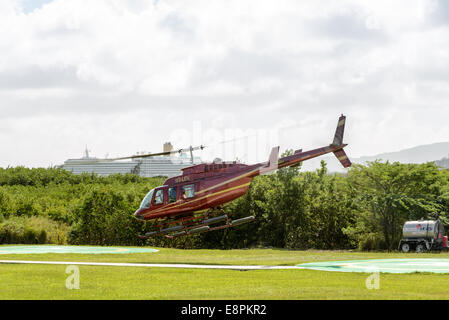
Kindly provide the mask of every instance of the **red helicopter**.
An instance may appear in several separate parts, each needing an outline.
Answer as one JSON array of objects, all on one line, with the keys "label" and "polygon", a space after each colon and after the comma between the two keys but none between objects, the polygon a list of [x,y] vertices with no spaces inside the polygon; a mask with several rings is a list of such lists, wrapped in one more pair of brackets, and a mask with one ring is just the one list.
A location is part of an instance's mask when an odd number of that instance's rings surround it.
[{"label": "red helicopter", "polygon": [[[293,155],[279,158],[279,147],[273,147],[268,161],[251,165],[234,162],[218,162],[198,164],[182,169],[182,175],[167,179],[163,185],[149,191],[141,203],[140,207],[133,215],[141,221],[154,221],[153,230],[140,237],[144,239],[154,236],[162,235],[170,238],[195,234],[232,227],[253,221],[256,217],[248,216],[243,218],[232,220],[231,215],[224,212],[221,206],[245,194],[253,178],[261,174],[265,174],[280,168],[291,166],[297,166],[303,161],[333,152],[344,168],[352,165],[343,148],[347,146],[343,141],[343,137],[346,117],[342,114],[339,119],[333,142],[330,145],[308,151],[296,150]],[[139,158],[160,155],[165,155],[188,150],[192,153],[192,151],[205,148],[201,146],[182,150],[120,158],[116,159]]]}]

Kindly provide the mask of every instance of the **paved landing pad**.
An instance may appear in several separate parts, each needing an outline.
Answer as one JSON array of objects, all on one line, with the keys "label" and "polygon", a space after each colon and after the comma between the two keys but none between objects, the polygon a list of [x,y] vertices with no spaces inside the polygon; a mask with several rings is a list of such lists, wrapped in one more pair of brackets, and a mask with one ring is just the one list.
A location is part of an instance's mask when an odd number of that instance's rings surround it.
[{"label": "paved landing pad", "polygon": [[375,272],[394,273],[432,272],[433,273],[449,273],[449,259],[432,259],[381,259],[363,260],[341,261],[320,262],[314,263],[306,263],[297,265],[298,268],[326,271],[351,272],[362,272],[371,273]]},{"label": "paved landing pad", "polygon": [[119,247],[112,247],[90,246],[69,246],[35,245],[30,246],[0,246],[0,254],[35,254],[54,253],[77,254],[116,254],[139,253],[145,253],[156,252],[159,250],[147,248]]}]

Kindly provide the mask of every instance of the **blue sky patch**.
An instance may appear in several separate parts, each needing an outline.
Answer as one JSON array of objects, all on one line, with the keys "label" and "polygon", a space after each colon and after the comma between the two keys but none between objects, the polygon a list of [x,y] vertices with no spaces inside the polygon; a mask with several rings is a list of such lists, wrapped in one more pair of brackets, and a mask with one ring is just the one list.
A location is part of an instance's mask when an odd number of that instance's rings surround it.
[{"label": "blue sky patch", "polygon": [[22,5],[23,9],[26,14],[31,12],[38,8],[41,8],[44,4],[52,2],[54,0],[21,0]]}]

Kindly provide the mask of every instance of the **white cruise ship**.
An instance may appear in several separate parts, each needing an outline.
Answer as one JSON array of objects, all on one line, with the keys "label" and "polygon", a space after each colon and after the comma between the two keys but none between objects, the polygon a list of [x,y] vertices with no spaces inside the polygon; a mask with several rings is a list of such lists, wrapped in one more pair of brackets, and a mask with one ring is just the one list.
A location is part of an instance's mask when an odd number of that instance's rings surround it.
[{"label": "white cruise ship", "polygon": [[[190,158],[190,155],[183,153],[178,156],[158,156],[146,158],[137,158],[127,161],[122,161],[100,162],[96,163],[94,162],[100,159],[89,156],[89,152],[86,147],[85,153],[83,157],[79,159],[69,159],[65,161],[61,168],[71,172],[74,174],[80,174],[85,172],[97,174],[101,176],[105,176],[113,174],[118,174],[133,173],[143,177],[151,177],[160,176],[171,177],[181,175],[181,169],[197,164],[201,164],[201,158],[197,157]],[[164,151],[173,149],[170,143],[166,143],[164,146]]]}]

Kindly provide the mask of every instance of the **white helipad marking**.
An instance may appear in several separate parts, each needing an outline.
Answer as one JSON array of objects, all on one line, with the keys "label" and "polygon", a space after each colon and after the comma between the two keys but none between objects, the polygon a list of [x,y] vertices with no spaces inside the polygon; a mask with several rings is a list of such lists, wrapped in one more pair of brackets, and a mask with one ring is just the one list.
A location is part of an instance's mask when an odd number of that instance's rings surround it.
[{"label": "white helipad marking", "polygon": [[372,259],[374,260],[355,261],[327,262],[312,264],[314,263],[307,263],[299,266],[314,270],[332,271],[349,272],[375,272],[398,273],[421,272],[449,273],[449,259],[390,259],[378,260]]},{"label": "white helipad marking", "polygon": [[420,262],[416,263],[409,263],[409,265],[418,266],[427,266],[444,267],[449,267],[449,263],[445,262],[431,262],[427,263],[423,262]]},{"label": "white helipad marking", "polygon": [[183,264],[154,264],[132,263],[114,263],[80,262],[52,261],[32,261],[10,260],[0,260],[0,264],[38,264],[61,265],[76,265],[99,266],[105,266],[128,267],[147,267],[170,268],[182,268],[205,269],[219,269],[242,270],[265,270],[288,269],[301,269],[295,266],[249,266],[227,265],[205,265]]},{"label": "white helipad marking", "polygon": [[399,270],[416,271],[420,271],[415,268],[417,266],[431,267],[429,268],[428,268],[423,272],[432,270],[433,271],[445,271],[445,270],[449,271],[449,269],[433,268],[432,267],[441,267],[439,266],[447,267],[447,264],[438,265],[429,263],[402,263],[392,267],[381,266],[371,265],[367,265],[365,266],[357,264],[343,264],[339,266],[344,267],[346,267],[363,270],[381,270],[379,271],[386,270]]}]

